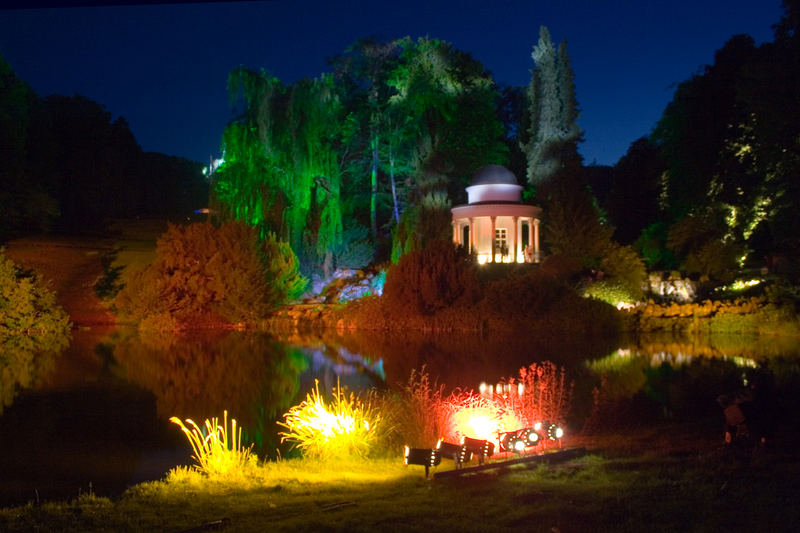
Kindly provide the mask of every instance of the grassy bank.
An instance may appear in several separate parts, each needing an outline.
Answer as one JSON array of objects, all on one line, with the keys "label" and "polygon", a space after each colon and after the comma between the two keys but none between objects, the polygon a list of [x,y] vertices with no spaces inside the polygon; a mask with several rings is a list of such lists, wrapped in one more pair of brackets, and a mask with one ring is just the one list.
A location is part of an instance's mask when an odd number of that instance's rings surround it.
[{"label": "grassy bank", "polygon": [[404,467],[400,458],[322,463],[306,460],[286,460],[258,466],[246,475],[213,480],[185,469],[174,470],[164,481],[136,485],[116,501],[85,494],[68,503],[45,503],[0,510],[0,529],[10,531],[354,531],[560,531],[795,531],[800,524],[800,509],[793,504],[800,498],[800,467],[789,443],[755,454],[733,452],[689,432],[685,426],[652,428],[646,434],[585,438],[602,449],[559,465],[527,467],[521,466],[455,478],[426,480],[420,467]]}]

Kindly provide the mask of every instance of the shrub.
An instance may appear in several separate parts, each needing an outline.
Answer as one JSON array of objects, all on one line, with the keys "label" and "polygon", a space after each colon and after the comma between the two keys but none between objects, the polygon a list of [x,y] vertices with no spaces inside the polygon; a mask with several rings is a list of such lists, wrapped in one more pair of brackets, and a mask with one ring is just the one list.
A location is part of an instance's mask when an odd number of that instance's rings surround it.
[{"label": "shrub", "polygon": [[[642,287],[647,275],[644,263],[632,247],[612,243],[607,249],[601,260],[601,268],[606,276],[611,277],[622,292],[626,294],[625,299],[617,300],[632,303],[641,299],[643,295]],[[615,306],[617,302],[609,302]]]},{"label": "shrub", "polygon": [[587,297],[599,300],[617,307],[620,303],[633,304],[638,301],[641,294],[641,289],[637,292],[632,290],[630,286],[617,279],[612,278],[607,280],[601,280],[590,284],[585,290],[584,295]]},{"label": "shrub", "polygon": [[558,280],[568,281],[573,279],[581,272],[583,268],[578,260],[573,257],[557,254],[546,256],[540,267],[542,274]]},{"label": "shrub", "polygon": [[562,296],[567,289],[561,284],[539,271],[532,270],[523,274],[512,274],[507,277],[489,283],[485,290],[485,299],[488,306],[491,311],[500,315],[507,315],[510,310],[522,318],[529,317],[534,313],[544,313],[558,299]]},{"label": "shrub", "polygon": [[208,223],[200,223],[183,226],[170,225],[167,231],[158,239],[156,260],[145,269],[128,273],[123,276],[125,286],[114,299],[114,306],[120,314],[139,323],[146,319],[145,323],[156,329],[174,329],[176,324],[186,325],[190,321],[220,319],[231,322],[252,321],[262,317],[280,305],[302,293],[307,281],[298,272],[297,259],[287,244],[279,241],[271,234],[261,241],[253,228],[237,222],[229,222],[217,228]]},{"label": "shrub", "polygon": [[391,311],[411,311],[425,315],[430,315],[441,309],[453,305],[474,303],[481,294],[474,264],[468,255],[448,241],[437,241],[431,241],[422,251],[412,251],[400,258],[399,263],[388,270],[383,296]]},{"label": "shrub", "polygon": [[0,248],[0,340],[12,335],[53,334],[60,336],[68,335],[70,324],[68,315],[56,301],[55,294],[46,288],[35,273],[22,270],[6,257],[4,251]]}]

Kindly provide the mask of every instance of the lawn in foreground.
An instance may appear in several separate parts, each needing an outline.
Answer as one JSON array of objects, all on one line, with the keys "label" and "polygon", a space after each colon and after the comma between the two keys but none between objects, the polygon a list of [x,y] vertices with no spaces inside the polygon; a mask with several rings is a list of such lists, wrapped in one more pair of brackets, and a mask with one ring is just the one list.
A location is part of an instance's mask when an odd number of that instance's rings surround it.
[{"label": "lawn in foreground", "polygon": [[263,464],[245,474],[212,480],[189,469],[175,469],[162,481],[146,483],[131,488],[117,501],[86,494],[69,503],[44,503],[0,510],[0,531],[207,531],[483,531],[747,531],[796,531],[800,525],[800,466],[794,453],[776,450],[752,456],[716,450],[709,453],[671,456],[611,458],[590,454],[559,465],[511,468],[449,479],[425,480],[421,467],[404,467],[399,459],[354,460],[324,463],[307,460],[287,460]]}]

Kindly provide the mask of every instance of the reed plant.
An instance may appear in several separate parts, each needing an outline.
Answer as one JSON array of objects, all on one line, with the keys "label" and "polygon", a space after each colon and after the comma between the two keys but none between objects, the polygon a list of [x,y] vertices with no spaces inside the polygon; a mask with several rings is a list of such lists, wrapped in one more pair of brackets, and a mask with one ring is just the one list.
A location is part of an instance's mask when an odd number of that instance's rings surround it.
[{"label": "reed plant", "polygon": [[565,369],[548,361],[540,363],[534,363],[520,370],[519,377],[505,380],[508,385],[506,392],[489,395],[478,394],[470,390],[457,389],[448,394],[444,394],[444,386],[433,382],[424,367],[419,371],[413,370],[408,382],[392,404],[385,408],[397,432],[406,444],[417,447],[431,447],[441,438],[451,442],[459,442],[462,437],[496,440],[498,433],[510,431],[545,421],[563,424],[571,407],[573,384],[567,377]]},{"label": "reed plant", "polygon": [[302,450],[304,456],[323,460],[353,456],[365,457],[371,452],[378,440],[378,431],[382,418],[372,394],[363,399],[353,394],[346,394],[339,385],[334,389],[331,402],[326,402],[319,390],[318,381],[315,379],[315,387],[300,404],[292,407],[284,416],[284,421],[277,424],[287,429],[280,433],[281,441],[292,441],[298,449]]},{"label": "reed plant", "polygon": [[194,453],[193,457],[198,463],[195,468],[211,477],[243,473],[257,462],[257,457],[251,453],[252,445],[244,447],[242,443],[242,427],[237,428],[236,420],[232,418],[230,424],[231,432],[227,430],[228,424],[227,411],[224,411],[222,426],[217,417],[206,419],[203,429],[190,419],[186,419],[186,424],[177,417],[172,416],[169,420],[179,426],[189,441]]},{"label": "reed plant", "polygon": [[549,361],[533,363],[526,367],[521,368],[517,379],[511,378],[507,380],[510,386],[516,393],[502,395],[495,397],[503,410],[513,412],[519,421],[529,425],[539,422],[546,421],[563,424],[569,412],[571,406],[574,383],[566,378],[566,370]]}]

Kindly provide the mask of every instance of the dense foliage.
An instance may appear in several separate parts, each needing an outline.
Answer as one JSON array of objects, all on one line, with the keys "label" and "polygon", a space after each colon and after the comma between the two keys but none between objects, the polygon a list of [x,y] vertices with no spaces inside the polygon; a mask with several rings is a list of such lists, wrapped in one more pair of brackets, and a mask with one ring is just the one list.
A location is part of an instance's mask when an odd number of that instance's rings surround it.
[{"label": "dense foliage", "polygon": [[529,107],[529,137],[522,147],[527,157],[527,177],[530,185],[537,185],[553,177],[568,162],[570,151],[576,155],[576,146],[582,135],[577,120],[579,114],[572,71],[564,40],[556,49],[551,41],[550,34],[546,27],[541,26],[538,44],[533,48],[532,57],[535,63],[527,95]]},{"label": "dense foliage", "polygon": [[[650,206],[657,197],[661,211],[659,219],[674,228],[670,240],[680,239],[680,249],[665,243],[675,254],[681,267],[714,278],[722,271],[740,266],[765,266],[777,273],[794,277],[800,272],[800,244],[791,224],[798,201],[797,177],[800,172],[800,68],[800,35],[798,31],[798,1],[784,1],[785,15],[776,26],[774,40],[757,46],[750,36],[735,35],[715,54],[714,63],[680,84],[650,137],[665,170],[659,181],[657,195],[653,192],[653,172],[647,171],[649,198],[643,198]],[[689,224],[696,230],[702,218],[715,233],[712,238],[689,241],[685,236]]]},{"label": "dense foliage", "polygon": [[410,252],[402,257],[388,272],[383,295],[389,308],[398,312],[407,312],[425,314],[432,314],[436,311],[455,304],[469,304],[479,300],[480,291],[474,262],[461,249],[446,241],[432,241],[424,249]]},{"label": "dense foliage", "polygon": [[209,223],[197,223],[184,226],[173,225],[158,239],[156,259],[147,268],[127,274],[124,287],[115,298],[114,305],[121,315],[129,319],[157,329],[178,329],[193,323],[255,321],[288,300],[298,297],[305,287],[306,281],[299,273],[296,258],[288,245],[269,235],[264,239],[259,239],[255,229],[242,223],[230,222],[217,228]]},{"label": "dense foliage", "polygon": [[20,269],[0,250],[0,341],[14,335],[64,335],[70,328],[69,318],[65,311],[57,304],[55,294],[44,286],[41,280],[32,272]]},{"label": "dense foliage", "polygon": [[47,289],[35,274],[20,269],[0,250],[0,414],[12,401],[20,389],[33,387],[53,368],[56,356],[69,345],[71,323],[67,314],[57,303],[53,292]]},{"label": "dense foliage", "polygon": [[372,254],[358,254],[385,261],[393,244],[396,257],[440,236],[442,225],[429,220],[447,219],[452,202],[461,200],[471,175],[486,163],[504,163],[508,157],[501,123],[497,116],[499,94],[485,68],[467,54],[438,39],[403,39],[384,43],[362,40],[331,60],[334,72],[287,86],[266,72],[239,68],[230,74],[229,89],[238,114],[226,129],[223,140],[224,162],[214,176],[213,199],[223,220],[239,220],[274,233],[289,242],[301,261],[304,271],[330,274],[333,268],[343,266],[341,250],[366,243],[362,228],[367,228]]},{"label": "dense foliage", "polygon": [[96,230],[98,224],[107,219],[153,214],[187,213],[207,204],[207,183],[202,175],[202,165],[185,159],[141,151],[124,117],[114,118],[103,106],[79,95],[69,97],[53,95],[41,99],[22,81],[18,79],[8,63],[0,57],[0,206],[0,240],[21,234],[53,228],[71,231]]}]

